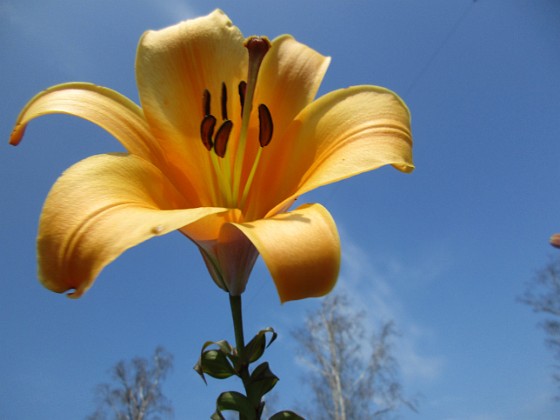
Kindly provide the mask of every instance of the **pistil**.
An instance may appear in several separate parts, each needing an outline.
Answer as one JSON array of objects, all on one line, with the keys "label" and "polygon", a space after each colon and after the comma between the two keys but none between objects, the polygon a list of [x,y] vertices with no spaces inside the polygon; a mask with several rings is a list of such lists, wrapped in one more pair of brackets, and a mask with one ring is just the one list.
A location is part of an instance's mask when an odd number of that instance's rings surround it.
[{"label": "pistil", "polygon": [[247,176],[243,179],[248,132],[259,70],[263,60],[271,45],[267,37],[255,37],[247,38],[244,45],[247,49],[249,57],[247,82],[241,81],[238,86],[238,91],[241,108],[241,126],[237,143],[234,148],[235,155],[226,159],[227,147],[233,128],[233,123],[228,117],[227,103],[228,99],[227,85],[223,81],[221,86],[220,107],[222,122],[214,133],[218,124],[217,119],[211,112],[211,95],[209,90],[205,89],[203,93],[203,117],[200,127],[201,140],[205,148],[210,152],[209,157],[216,174],[216,179],[220,193],[220,198],[213,193],[213,200],[219,205],[224,205],[231,208],[244,208],[247,197],[256,172],[263,148],[269,144],[272,138],[273,130],[273,123],[270,111],[266,105],[259,103],[258,110],[259,132],[258,136],[259,146]]},{"label": "pistil", "polygon": [[[243,45],[247,48],[249,56],[248,69],[248,74],[246,86],[243,90],[240,86],[240,94],[245,90],[242,100],[242,123],[240,131],[239,144],[237,149],[239,152],[235,155],[233,178],[233,197],[239,199],[241,204],[245,201],[246,192],[249,190],[246,184],[243,192],[243,196],[239,197],[241,179],[244,162],[244,158],[246,147],[249,123],[252,110],[253,101],[259,69],[266,54],[272,45],[268,39],[269,38],[253,36],[248,38]],[[251,173],[255,172],[253,167]],[[258,153],[260,155],[260,148]]]}]

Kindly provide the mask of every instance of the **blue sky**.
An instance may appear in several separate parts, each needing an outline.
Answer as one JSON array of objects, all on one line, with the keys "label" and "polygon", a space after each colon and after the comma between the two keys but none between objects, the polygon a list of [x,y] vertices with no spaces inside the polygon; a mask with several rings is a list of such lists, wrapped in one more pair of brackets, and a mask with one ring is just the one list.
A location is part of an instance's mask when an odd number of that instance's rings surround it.
[{"label": "blue sky", "polygon": [[[321,189],[299,200],[324,203],[336,220],[342,236],[343,264],[338,288],[349,293],[358,308],[367,308],[369,326],[393,318],[402,334],[395,346],[406,392],[421,395],[419,414],[402,411],[402,419],[557,419],[560,408],[552,399],[555,388],[550,376],[553,360],[536,325],[540,319],[516,301],[526,283],[554,252],[546,241],[559,228],[560,124],[560,4],[555,0],[483,0],[243,1],[121,0],[74,1],[4,0],[0,4],[0,132],[6,141],[0,144],[1,245],[0,342],[0,417],[8,419],[78,419],[94,411],[93,387],[107,378],[107,369],[120,359],[149,355],[160,343],[176,356],[175,368],[164,389],[175,405],[176,418],[208,418],[218,392],[235,387],[233,382],[212,381],[206,387],[192,369],[204,340],[233,339],[227,296],[212,283],[194,246],[177,233],[132,248],[103,272],[91,291],[75,302],[41,288],[36,279],[35,238],[40,209],[48,190],[64,169],[90,155],[121,150],[117,141],[90,123],[64,116],[52,116],[33,121],[22,144],[15,149],[7,144],[13,122],[27,99],[48,86],[67,81],[87,81],[110,87],[137,101],[133,67],[137,41],[145,29],[157,29],[222,7],[246,35],[263,34],[273,37],[287,32],[333,59],[319,94],[350,85],[377,84],[399,92],[412,111],[416,171],[408,176],[388,167]],[[289,331],[302,324],[306,311],[318,307],[318,299],[280,304],[266,268],[259,260],[244,296],[247,335],[269,325],[281,333],[267,357],[281,381],[276,388],[280,407],[296,409],[305,394]]]}]

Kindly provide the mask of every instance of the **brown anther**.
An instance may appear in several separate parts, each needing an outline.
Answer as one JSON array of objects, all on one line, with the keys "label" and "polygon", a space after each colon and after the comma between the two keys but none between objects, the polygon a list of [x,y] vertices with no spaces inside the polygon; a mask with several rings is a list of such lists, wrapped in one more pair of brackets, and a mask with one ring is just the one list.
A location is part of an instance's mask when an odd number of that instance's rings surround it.
[{"label": "brown anther", "polygon": [[246,92],[247,87],[247,83],[245,81],[241,81],[238,86],[238,91],[240,99],[241,109],[241,115],[243,112],[244,105]]},{"label": "brown anther", "polygon": [[258,105],[259,127],[259,142],[261,147],[267,146],[270,142],[272,138],[273,132],[273,123],[271,114],[267,106],[263,104]]},{"label": "brown anther", "polygon": [[207,89],[205,89],[203,93],[203,110],[204,116],[210,115],[211,96],[209,90]]},{"label": "brown anther", "polygon": [[217,155],[222,158],[225,156],[227,145],[231,131],[233,127],[233,123],[229,120],[225,120],[222,124],[218,130],[214,139],[214,150]]},{"label": "brown anther", "polygon": [[227,110],[227,90],[226,86],[224,82],[222,82],[221,99],[221,106],[222,120],[226,120],[228,119]]},{"label": "brown anther", "polygon": [[212,137],[216,123],[216,118],[212,115],[206,115],[203,119],[201,123],[200,130],[201,139],[204,145],[209,152],[212,149],[213,145]]}]

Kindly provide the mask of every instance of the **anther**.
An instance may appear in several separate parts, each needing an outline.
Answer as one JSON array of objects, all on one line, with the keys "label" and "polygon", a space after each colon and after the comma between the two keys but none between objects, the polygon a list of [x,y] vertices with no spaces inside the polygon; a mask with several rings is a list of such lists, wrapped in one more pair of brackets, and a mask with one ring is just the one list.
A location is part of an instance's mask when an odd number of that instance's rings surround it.
[{"label": "anther", "polygon": [[222,158],[225,156],[226,150],[227,145],[232,128],[234,124],[229,120],[225,120],[222,124],[218,130],[214,139],[214,150],[217,155]]},{"label": "anther", "polygon": [[226,86],[224,82],[222,82],[221,99],[221,106],[222,120],[228,120],[227,111],[227,90]]},{"label": "anther", "polygon": [[247,88],[247,84],[245,81],[241,81],[238,86],[238,91],[240,99],[241,111],[242,115],[243,113],[243,109],[245,101],[245,97]]},{"label": "anther", "polygon": [[212,149],[213,145],[212,137],[216,123],[216,118],[211,115],[206,115],[203,119],[201,123],[200,130],[201,139],[204,145],[209,152]]},{"label": "anther", "polygon": [[204,116],[210,115],[211,96],[209,90],[207,89],[205,89],[203,93],[203,108]]},{"label": "anther", "polygon": [[272,138],[273,132],[273,123],[271,114],[267,106],[263,104],[258,105],[259,127],[259,142],[261,147],[267,146],[270,142]]}]

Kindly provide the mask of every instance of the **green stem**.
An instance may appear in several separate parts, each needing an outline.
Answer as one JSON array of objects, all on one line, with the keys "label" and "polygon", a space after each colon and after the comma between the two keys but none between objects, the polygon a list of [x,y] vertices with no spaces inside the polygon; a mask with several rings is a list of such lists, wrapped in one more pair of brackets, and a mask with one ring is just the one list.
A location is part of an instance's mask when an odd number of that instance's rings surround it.
[{"label": "green stem", "polygon": [[[245,346],[243,328],[241,295],[235,296],[229,295],[230,305],[233,321],[237,353],[239,362],[238,366],[239,372],[239,376],[242,380],[247,398],[251,401],[253,401],[253,395],[251,395],[249,386],[250,382],[249,363],[246,359],[245,352]],[[261,401],[256,401],[255,413],[258,413],[258,406]]]},{"label": "green stem", "polygon": [[231,309],[234,327],[236,347],[240,358],[244,352],[245,343],[244,342],[243,324],[242,315],[242,308],[241,295],[235,296],[229,295]]}]

